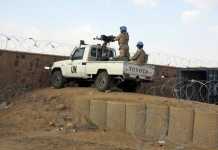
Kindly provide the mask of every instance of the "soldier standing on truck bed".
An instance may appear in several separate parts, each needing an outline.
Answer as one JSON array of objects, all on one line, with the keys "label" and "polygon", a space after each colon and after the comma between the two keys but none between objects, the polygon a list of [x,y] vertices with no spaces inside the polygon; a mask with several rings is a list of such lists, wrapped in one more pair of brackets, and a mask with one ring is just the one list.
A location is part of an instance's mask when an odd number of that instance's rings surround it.
[{"label": "soldier standing on truck bed", "polygon": [[128,61],[130,56],[129,51],[129,44],[128,46],[129,39],[129,35],[127,31],[127,27],[126,26],[122,26],[120,27],[120,31],[121,33],[116,37],[115,37],[114,41],[118,41],[120,54],[117,58],[114,58],[117,60]]},{"label": "soldier standing on truck bed", "polygon": [[147,64],[148,58],[148,56],[143,49],[144,44],[142,43],[144,42],[139,41],[136,46],[137,46],[138,50],[137,51],[131,59],[130,59],[132,63],[139,65],[142,65]]}]

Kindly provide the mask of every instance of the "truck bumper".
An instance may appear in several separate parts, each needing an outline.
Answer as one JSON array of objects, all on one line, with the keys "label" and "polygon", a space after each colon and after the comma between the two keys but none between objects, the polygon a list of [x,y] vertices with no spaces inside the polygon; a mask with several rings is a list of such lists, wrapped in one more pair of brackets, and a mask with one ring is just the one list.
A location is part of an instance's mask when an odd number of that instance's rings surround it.
[{"label": "truck bumper", "polygon": [[45,66],[44,69],[47,70],[51,70],[51,67]]},{"label": "truck bumper", "polygon": [[136,76],[132,76],[126,73],[125,73],[123,77],[124,77],[125,80],[133,80],[142,81],[140,80],[147,81],[152,81],[153,79],[152,78],[148,76],[142,77]]},{"label": "truck bumper", "polygon": [[46,66],[43,68],[49,72],[49,76],[51,76],[52,68],[47,66]]}]

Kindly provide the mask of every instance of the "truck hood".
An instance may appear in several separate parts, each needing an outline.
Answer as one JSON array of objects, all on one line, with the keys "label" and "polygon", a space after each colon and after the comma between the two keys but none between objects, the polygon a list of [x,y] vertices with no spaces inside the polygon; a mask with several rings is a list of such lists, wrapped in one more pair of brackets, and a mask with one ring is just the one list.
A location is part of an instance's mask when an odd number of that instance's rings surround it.
[{"label": "truck hood", "polygon": [[70,60],[61,60],[63,61],[58,61],[53,63],[52,68],[65,66],[66,65],[70,62],[72,61]]}]

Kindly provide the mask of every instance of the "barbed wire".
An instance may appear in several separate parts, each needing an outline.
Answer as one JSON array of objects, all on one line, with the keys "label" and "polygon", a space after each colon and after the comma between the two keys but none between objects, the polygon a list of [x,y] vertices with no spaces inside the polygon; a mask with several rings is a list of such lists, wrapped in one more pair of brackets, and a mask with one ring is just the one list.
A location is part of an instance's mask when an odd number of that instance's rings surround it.
[{"label": "barbed wire", "polygon": [[159,52],[153,51],[149,53],[149,63],[160,65],[172,66],[177,67],[216,67],[218,66],[218,62],[217,61],[207,60],[200,59],[188,58],[177,56],[175,56],[161,52]]},{"label": "barbed wire", "polygon": [[181,99],[186,100],[191,100],[208,103],[217,103],[218,95],[218,80],[203,81],[201,80],[189,80],[177,81],[177,79],[175,78],[171,78],[169,79],[165,79],[162,81],[155,81],[159,83],[157,83],[153,86],[147,85],[150,87],[145,90],[145,94],[147,94],[157,96],[169,97],[173,97],[179,100]]},{"label": "barbed wire", "polygon": [[42,40],[38,40],[32,37],[19,37],[11,36],[0,33],[0,49],[6,50],[21,51],[36,53],[52,54],[59,55],[65,55],[63,56],[69,55],[72,50],[73,50],[74,46],[73,44],[59,42],[53,41]]},{"label": "barbed wire", "polygon": [[[67,43],[54,41],[44,40],[39,40],[33,37],[20,37],[12,35],[8,35],[1,33],[0,34],[0,49],[29,52],[34,53],[38,53],[49,54],[66,56],[70,55],[71,51],[75,48],[75,44],[71,43]],[[176,56],[175,56],[161,52],[152,51],[149,55],[149,63],[152,64],[169,66],[180,67],[211,67],[218,66],[218,62],[202,60],[198,59],[192,59]]]}]

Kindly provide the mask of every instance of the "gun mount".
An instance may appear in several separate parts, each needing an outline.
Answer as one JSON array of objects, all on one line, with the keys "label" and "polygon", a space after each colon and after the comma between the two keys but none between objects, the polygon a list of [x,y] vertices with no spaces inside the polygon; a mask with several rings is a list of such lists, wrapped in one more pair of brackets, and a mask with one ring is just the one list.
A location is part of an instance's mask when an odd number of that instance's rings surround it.
[{"label": "gun mount", "polygon": [[98,40],[103,41],[102,47],[103,46],[107,46],[108,43],[113,42],[114,42],[115,38],[115,36],[111,35],[110,36],[102,35],[99,37],[94,38],[94,40]]},{"label": "gun mount", "polygon": [[98,40],[103,41],[103,43],[101,46],[99,43],[99,53],[101,57],[97,59],[102,60],[109,60],[110,56],[110,52],[108,51],[107,46],[110,42],[114,42],[115,40],[115,36],[111,35],[110,36],[102,35],[99,37],[94,38],[94,40]]}]

